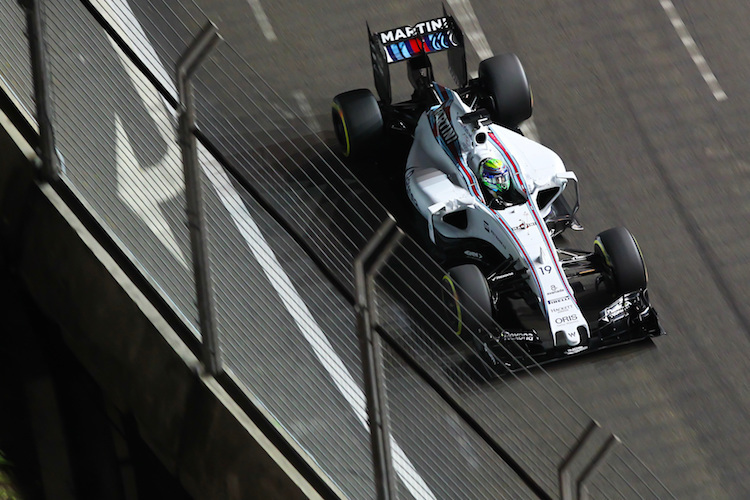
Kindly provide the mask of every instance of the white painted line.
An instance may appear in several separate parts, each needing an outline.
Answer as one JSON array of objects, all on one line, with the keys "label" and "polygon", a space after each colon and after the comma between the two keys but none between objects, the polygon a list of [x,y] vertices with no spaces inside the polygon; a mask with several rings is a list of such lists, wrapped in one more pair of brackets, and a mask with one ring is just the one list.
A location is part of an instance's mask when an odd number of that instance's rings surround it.
[{"label": "white painted line", "polygon": [[[448,0],[448,3],[457,21],[480,60],[488,59],[494,55],[471,4],[469,0]],[[539,138],[533,118],[530,118],[520,125],[520,127],[525,136],[534,141],[539,143]],[[472,70],[471,77],[477,78],[477,72]]]},{"label": "white painted line", "polygon": [[476,15],[471,5],[469,0],[448,0],[448,4],[453,12],[455,17],[478,56],[482,60],[492,57],[493,54],[485,35],[482,30]]},{"label": "white painted line", "polygon": [[316,133],[320,132],[322,130],[319,123],[315,117],[311,106],[303,91],[294,91],[292,94],[294,99],[295,99],[300,110],[302,116],[312,131]]},{"label": "white painted line", "polygon": [[[204,150],[201,153],[201,161],[207,176],[249,247],[255,258],[261,265],[267,279],[273,287],[312,349],[319,361],[326,370],[337,388],[353,409],[358,419],[367,431],[370,429],[366,409],[366,400],[363,390],[358,386],[342,361],[335,352],[328,339],[315,320],[266,241],[262,233],[222,167]],[[406,456],[403,450],[391,436],[394,469],[413,497],[419,499],[435,499],[434,495]]]},{"label": "white painted line", "polygon": [[700,52],[694,40],[688,31],[684,23],[681,19],[674,5],[671,0],[660,0],[660,3],[682,42],[717,101],[723,101],[728,98],[708,64],[703,56]]},{"label": "white painted line", "polygon": [[[138,56],[153,72],[163,87],[171,92],[172,96],[177,100],[177,92],[173,82],[172,76],[168,74],[138,21],[126,0],[91,0],[98,12],[104,16],[112,27],[117,31],[118,35],[126,41]],[[146,84],[150,87],[150,83]]]},{"label": "white painted line", "polygon": [[[169,132],[175,130],[175,115],[167,110],[171,109],[142,73],[135,69],[113,40],[108,39],[128,75],[132,84],[152,118],[166,149],[165,153],[158,163],[145,168],[137,161],[135,153],[119,116],[115,114],[115,131],[117,190],[118,197],[138,216],[183,267],[190,267],[160,205],[180,194],[184,188],[180,148]],[[109,2],[101,0],[93,0],[97,11],[103,14],[122,38],[127,41],[138,57],[148,65],[165,88],[176,96],[176,89],[127,2]],[[136,185],[143,189],[132,189]]]},{"label": "white painted line", "polygon": [[248,0],[248,3],[253,12],[260,27],[264,35],[268,41],[276,41],[277,37],[265,12],[259,0]]},{"label": "white painted line", "polygon": [[152,119],[166,150],[158,162],[145,168],[138,162],[137,157],[119,116],[115,114],[115,131],[117,190],[118,197],[130,208],[155,235],[176,259],[185,267],[189,267],[172,229],[162,209],[161,205],[181,193],[184,189],[180,148],[169,132],[175,130],[175,122],[169,114],[161,96],[140,71],[135,70],[128,59],[111,39],[109,39],[113,48],[130,79],[130,83],[136,91]]}]

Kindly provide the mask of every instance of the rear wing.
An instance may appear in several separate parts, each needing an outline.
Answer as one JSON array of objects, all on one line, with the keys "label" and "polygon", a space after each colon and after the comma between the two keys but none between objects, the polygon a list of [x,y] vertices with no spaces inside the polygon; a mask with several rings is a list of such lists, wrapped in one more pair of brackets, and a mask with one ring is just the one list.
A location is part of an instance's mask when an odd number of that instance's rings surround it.
[{"label": "rear wing", "polygon": [[391,100],[391,86],[389,70],[389,64],[405,61],[420,56],[426,56],[435,52],[447,51],[450,72],[458,87],[466,86],[468,79],[467,74],[463,34],[460,28],[453,18],[446,13],[444,8],[442,17],[420,22],[412,26],[404,26],[381,32],[373,33],[367,25],[375,84],[380,100],[389,104]]}]

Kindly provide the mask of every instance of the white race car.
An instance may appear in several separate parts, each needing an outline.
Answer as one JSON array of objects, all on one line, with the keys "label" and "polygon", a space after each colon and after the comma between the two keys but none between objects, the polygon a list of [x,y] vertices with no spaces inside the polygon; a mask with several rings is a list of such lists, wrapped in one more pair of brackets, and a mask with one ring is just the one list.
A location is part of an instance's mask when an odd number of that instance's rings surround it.
[{"label": "white race car", "polygon": [[[470,333],[473,343],[494,362],[510,368],[568,356],[606,346],[622,344],[663,334],[647,296],[647,275],[642,255],[633,236],[624,228],[614,228],[597,235],[592,252],[557,248],[554,237],[568,228],[582,229],[575,218],[578,207],[577,179],[555,152],[523,136],[518,126],[531,115],[533,97],[519,59],[511,53],[481,61],[477,79],[468,80],[461,31],[450,15],[369,35],[375,82],[380,101],[367,89],[349,91],[334,97],[332,115],[336,134],[346,157],[367,156],[390,135],[406,136],[411,143],[405,163],[405,182],[409,199],[425,222],[430,244],[439,249],[439,260],[449,270],[443,280],[454,313],[456,334]],[[389,64],[405,61],[414,93],[409,101],[391,103]],[[458,87],[454,91],[434,82],[429,53],[447,51],[450,69]],[[492,171],[488,173],[486,159],[491,159]],[[572,205],[563,197],[564,192],[573,199]],[[503,185],[495,190],[494,181]]]}]

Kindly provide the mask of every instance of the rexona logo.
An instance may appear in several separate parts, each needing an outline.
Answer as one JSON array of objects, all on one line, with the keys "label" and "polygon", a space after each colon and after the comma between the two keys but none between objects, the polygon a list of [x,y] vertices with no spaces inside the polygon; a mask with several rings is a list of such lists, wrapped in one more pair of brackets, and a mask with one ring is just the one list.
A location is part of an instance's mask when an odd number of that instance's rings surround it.
[{"label": "rexona logo", "polygon": [[573,315],[563,316],[555,319],[555,324],[560,324],[569,323],[577,320],[577,314],[571,314]]},{"label": "rexona logo", "polygon": [[535,334],[532,332],[503,332],[503,339],[507,341],[521,341],[532,342],[536,340]]},{"label": "rexona logo", "polygon": [[443,30],[448,28],[448,17],[443,17],[436,19],[430,20],[418,23],[413,26],[405,26],[379,33],[381,41],[384,45],[402,40]]}]

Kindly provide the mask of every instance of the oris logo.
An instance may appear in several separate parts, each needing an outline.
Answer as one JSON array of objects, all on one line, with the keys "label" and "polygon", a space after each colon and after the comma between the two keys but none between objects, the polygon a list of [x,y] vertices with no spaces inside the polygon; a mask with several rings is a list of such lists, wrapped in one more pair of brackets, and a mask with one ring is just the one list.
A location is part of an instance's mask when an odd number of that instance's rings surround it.
[{"label": "oris logo", "polygon": [[577,314],[571,314],[573,315],[563,316],[555,319],[555,324],[560,324],[569,323],[577,320]]}]

